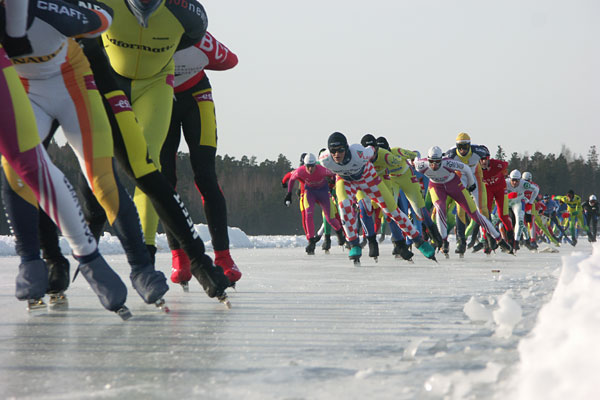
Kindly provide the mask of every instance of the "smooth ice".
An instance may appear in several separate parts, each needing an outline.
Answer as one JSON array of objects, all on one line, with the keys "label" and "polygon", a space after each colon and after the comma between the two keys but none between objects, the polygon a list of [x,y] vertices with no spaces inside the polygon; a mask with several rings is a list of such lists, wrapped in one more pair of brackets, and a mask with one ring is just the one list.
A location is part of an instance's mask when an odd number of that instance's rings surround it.
[{"label": "smooth ice", "polygon": [[[306,256],[303,247],[233,249],[233,254],[244,275],[236,290],[229,290],[232,306],[230,310],[204,294],[197,282],[191,282],[190,293],[184,293],[178,285],[171,284],[166,299],[171,311],[168,315],[142,302],[128,281],[128,267],[123,254],[106,255],[107,261],[119,272],[130,289],[127,304],[135,316],[126,322],[103,308],[83,278],[78,277],[68,290],[69,311],[26,312],[24,303],[14,298],[14,281],[19,260],[13,256],[1,258],[0,386],[1,397],[9,399],[160,399],[164,398],[233,399],[487,399],[524,398],[547,376],[564,377],[560,370],[540,371],[534,360],[544,353],[551,360],[549,349],[560,342],[562,320],[571,324],[572,336],[585,337],[587,328],[597,323],[597,311],[575,318],[584,296],[568,291],[569,285],[581,293],[591,279],[598,279],[598,250],[592,258],[592,246],[582,240],[576,249],[563,244],[558,254],[521,251],[516,257],[499,253],[491,257],[469,253],[460,261],[452,252],[450,260],[440,258],[437,264],[416,253],[414,265],[392,258],[390,243],[382,245],[378,264],[364,256],[361,267],[354,267],[343,250],[336,245],[328,256],[318,249],[316,256]],[[574,337],[561,357],[570,367],[568,354],[587,351]],[[558,279],[568,279],[556,289],[564,292],[556,311],[548,310]],[[552,339],[534,334],[538,315],[544,306],[544,331],[552,332]],[[170,272],[170,253],[157,253],[157,265],[167,276]],[[598,372],[598,360],[585,363],[588,375]],[[572,378],[564,384],[574,385]]]}]

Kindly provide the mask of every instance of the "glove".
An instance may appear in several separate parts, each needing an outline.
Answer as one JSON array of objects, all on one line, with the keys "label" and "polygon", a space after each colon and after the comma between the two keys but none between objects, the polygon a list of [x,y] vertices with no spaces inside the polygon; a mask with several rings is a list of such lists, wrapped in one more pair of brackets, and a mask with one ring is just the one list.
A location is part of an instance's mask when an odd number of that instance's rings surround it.
[{"label": "glove", "polygon": [[473,184],[469,186],[468,185],[467,189],[470,193],[476,190],[477,187],[476,184]]},{"label": "glove", "polygon": [[288,185],[287,180],[286,182],[282,182],[282,187],[285,189],[289,188],[288,187]]},{"label": "glove", "polygon": [[292,201],[292,197],[291,193],[287,193],[285,198],[284,200],[284,204],[288,207],[290,206]]},{"label": "glove", "polygon": [[27,36],[18,37],[16,38],[6,35],[2,43],[3,46],[8,56],[11,58],[22,56],[32,53],[33,51],[31,44]]}]

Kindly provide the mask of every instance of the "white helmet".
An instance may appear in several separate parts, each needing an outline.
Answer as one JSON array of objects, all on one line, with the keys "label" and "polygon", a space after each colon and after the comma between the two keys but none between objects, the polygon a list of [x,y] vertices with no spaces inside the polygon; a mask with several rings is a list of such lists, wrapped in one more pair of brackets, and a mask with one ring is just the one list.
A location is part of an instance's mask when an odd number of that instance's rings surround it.
[{"label": "white helmet", "polygon": [[597,201],[597,197],[593,194],[589,196],[589,200],[590,202],[593,201]]},{"label": "white helmet", "polygon": [[316,157],[313,153],[309,153],[305,155],[304,160],[304,164],[307,165],[315,165],[317,161]]},{"label": "white helmet", "polygon": [[532,179],[532,175],[531,173],[527,171],[522,174],[522,179],[524,179],[526,181],[530,182]]},{"label": "white helmet", "polygon": [[428,160],[441,160],[443,156],[443,152],[440,147],[436,146],[432,146],[428,151]]},{"label": "white helmet", "polygon": [[521,174],[519,170],[515,169],[510,173],[510,179],[520,180],[521,178]]}]

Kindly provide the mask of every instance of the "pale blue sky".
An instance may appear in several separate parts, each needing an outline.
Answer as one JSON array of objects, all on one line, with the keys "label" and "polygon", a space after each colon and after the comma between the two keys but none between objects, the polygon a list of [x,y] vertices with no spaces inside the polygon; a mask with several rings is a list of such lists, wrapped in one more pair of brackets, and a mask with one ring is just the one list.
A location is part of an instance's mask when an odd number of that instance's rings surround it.
[{"label": "pale blue sky", "polygon": [[600,145],[600,46],[600,2],[596,0],[514,0],[492,1],[481,0],[343,1],[311,0],[294,2],[266,0],[248,1],[203,0],[209,19],[209,31],[239,56],[240,64],[231,71],[209,73],[213,87],[219,128],[219,154],[258,156],[258,160],[273,159],[281,152],[296,163],[300,151],[316,151],[325,146],[328,135],[337,130],[346,134],[351,142],[358,142],[365,132],[386,136],[392,145],[425,151],[431,146],[451,147],[459,131],[469,132],[474,143],[486,144],[494,152],[499,144],[509,153],[559,153],[562,144],[585,157],[591,144]]}]

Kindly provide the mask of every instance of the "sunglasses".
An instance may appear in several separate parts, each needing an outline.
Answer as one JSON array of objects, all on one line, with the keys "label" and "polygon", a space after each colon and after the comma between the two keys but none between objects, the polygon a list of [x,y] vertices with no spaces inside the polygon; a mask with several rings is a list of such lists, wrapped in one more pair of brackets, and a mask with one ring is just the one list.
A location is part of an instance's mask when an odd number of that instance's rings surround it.
[{"label": "sunglasses", "polygon": [[471,147],[470,146],[469,144],[458,144],[457,147],[458,149],[463,150],[467,150]]},{"label": "sunglasses", "polygon": [[335,148],[330,148],[329,150],[331,154],[335,154],[345,152],[345,148],[343,147],[339,147]]},{"label": "sunglasses", "polygon": [[442,160],[434,160],[430,159],[427,161],[431,164],[435,164],[437,165],[441,164]]},{"label": "sunglasses", "polygon": [[317,164],[305,164],[306,168],[314,168],[316,165]]}]

